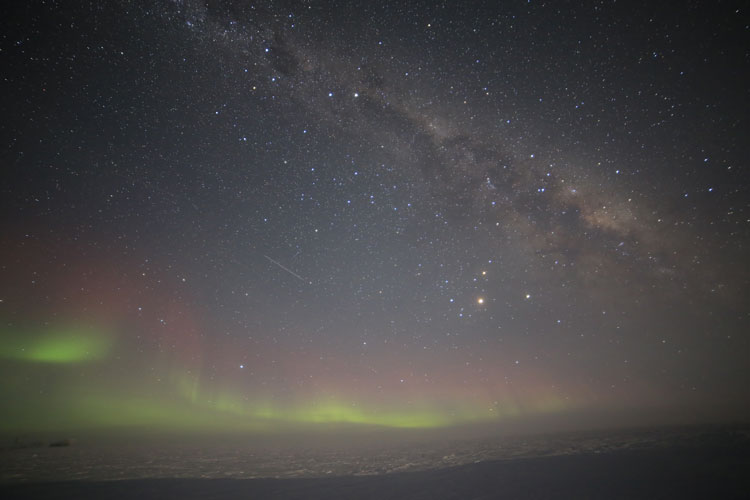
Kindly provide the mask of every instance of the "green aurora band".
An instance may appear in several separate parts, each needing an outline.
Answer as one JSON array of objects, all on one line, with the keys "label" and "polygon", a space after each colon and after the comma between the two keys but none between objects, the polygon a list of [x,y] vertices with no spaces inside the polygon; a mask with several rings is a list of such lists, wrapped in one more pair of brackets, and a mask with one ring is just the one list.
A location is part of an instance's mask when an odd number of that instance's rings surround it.
[{"label": "green aurora band", "polygon": [[4,329],[0,331],[0,357],[7,359],[12,359],[31,362],[65,364],[99,360],[106,358],[113,345],[113,337],[111,333],[105,330],[81,326],[52,328],[40,331],[16,330]]},{"label": "green aurora band", "polygon": [[[200,378],[178,370],[158,385],[137,375],[145,371],[143,366],[119,366],[129,375],[126,387],[113,372],[118,367],[110,365],[114,336],[107,330],[80,326],[51,328],[38,331],[6,328],[0,332],[0,357],[11,361],[0,396],[5,400],[0,428],[2,432],[74,431],[121,428],[144,429],[160,432],[230,432],[267,434],[292,429],[313,429],[333,425],[411,429],[435,429],[474,423],[502,422],[527,416],[563,412],[570,409],[570,403],[554,395],[526,397],[521,401],[514,398],[492,398],[493,404],[480,400],[455,399],[449,395],[439,401],[426,400],[407,403],[368,404],[352,398],[308,395],[299,400],[283,403],[262,395],[247,395],[221,387],[203,387]],[[81,370],[86,370],[94,376],[81,377]],[[37,389],[40,385],[48,387],[43,393]]]},{"label": "green aurora band", "polygon": [[0,430],[8,432],[53,431],[69,430],[73,431],[118,429],[139,429],[168,433],[192,432],[210,433],[271,434],[293,429],[302,430],[322,429],[332,425],[344,425],[351,428],[433,429],[480,423],[500,423],[528,416],[562,412],[570,408],[562,400],[555,398],[544,398],[532,404],[521,404],[506,400],[490,408],[477,402],[459,404],[437,405],[426,402],[420,405],[399,405],[394,403],[385,408],[349,403],[328,398],[321,401],[306,401],[288,405],[277,404],[261,399],[254,401],[228,393],[221,393],[210,399],[202,397],[192,402],[172,392],[161,397],[146,390],[141,393],[125,390],[116,391],[90,382],[64,386],[55,394],[44,396],[24,394],[22,389],[9,396],[24,403],[7,409]]},{"label": "green aurora band", "polygon": [[48,398],[34,398],[7,414],[1,427],[5,431],[24,431],[86,430],[116,428],[140,428],[168,432],[260,433],[267,434],[294,428],[309,429],[332,424],[346,424],[350,426],[410,429],[436,429],[472,423],[502,422],[524,416],[565,410],[559,401],[548,401],[533,408],[507,404],[494,411],[469,404],[460,410],[430,409],[428,405],[421,408],[383,410],[356,406],[335,401],[302,404],[294,406],[276,406],[262,403],[240,405],[232,398],[222,397],[213,402],[197,404],[165,398],[145,397],[129,394],[112,394],[105,391],[77,390]]}]

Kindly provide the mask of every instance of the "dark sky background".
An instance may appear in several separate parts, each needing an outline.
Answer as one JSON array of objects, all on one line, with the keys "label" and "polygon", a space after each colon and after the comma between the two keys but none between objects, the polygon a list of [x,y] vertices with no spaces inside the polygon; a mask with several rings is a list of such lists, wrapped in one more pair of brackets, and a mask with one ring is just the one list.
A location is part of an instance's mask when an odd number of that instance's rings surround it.
[{"label": "dark sky background", "polygon": [[0,279],[0,358],[2,431],[14,433],[146,428],[159,431],[272,433],[292,428],[310,431],[331,426],[408,428],[554,428],[736,420],[750,416],[749,261],[748,14],[742,2],[585,2],[187,2],[19,2],[3,15],[0,57],[1,214]]}]

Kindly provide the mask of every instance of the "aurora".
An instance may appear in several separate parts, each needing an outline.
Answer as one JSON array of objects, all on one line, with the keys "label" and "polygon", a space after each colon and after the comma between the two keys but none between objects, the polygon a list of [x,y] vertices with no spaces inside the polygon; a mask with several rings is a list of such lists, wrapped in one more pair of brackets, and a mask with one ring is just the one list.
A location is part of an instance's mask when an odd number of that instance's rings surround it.
[{"label": "aurora", "polygon": [[89,362],[104,359],[108,356],[113,346],[113,335],[106,330],[83,326],[58,326],[40,330],[3,328],[0,332],[0,356],[4,358],[39,363],[68,364]]},{"label": "aurora", "polygon": [[0,432],[7,437],[59,432],[73,437],[229,434],[279,437],[291,431],[313,435],[340,428],[364,435],[373,432],[454,436],[465,430],[489,434],[642,424],[741,421],[749,415],[748,217],[746,80],[739,68],[746,64],[744,11],[711,6],[717,22],[685,21],[695,9],[624,8],[619,1],[590,10],[571,5],[562,12],[543,2],[498,2],[478,8],[467,3],[345,2],[340,5],[263,2],[148,1],[148,3],[22,2],[8,13],[2,50],[3,92],[0,276]]}]

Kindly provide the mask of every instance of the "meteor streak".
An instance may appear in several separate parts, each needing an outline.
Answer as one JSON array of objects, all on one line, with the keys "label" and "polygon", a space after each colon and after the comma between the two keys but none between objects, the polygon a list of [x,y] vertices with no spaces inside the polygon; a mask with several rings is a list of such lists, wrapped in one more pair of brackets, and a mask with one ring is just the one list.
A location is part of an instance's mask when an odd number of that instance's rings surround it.
[{"label": "meteor streak", "polygon": [[307,281],[299,275],[294,272],[277,261],[266,255],[263,256],[278,267],[300,280],[306,283],[311,283]]}]

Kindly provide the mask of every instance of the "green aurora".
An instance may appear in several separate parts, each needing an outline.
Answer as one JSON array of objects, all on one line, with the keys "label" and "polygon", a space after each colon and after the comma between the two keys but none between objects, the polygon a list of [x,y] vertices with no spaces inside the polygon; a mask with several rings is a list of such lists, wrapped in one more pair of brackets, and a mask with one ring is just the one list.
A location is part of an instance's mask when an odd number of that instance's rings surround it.
[{"label": "green aurora", "polygon": [[39,363],[54,363],[59,364],[78,363],[103,359],[109,354],[113,345],[113,337],[111,333],[105,330],[82,326],[66,326],[35,331],[28,329],[15,329],[5,328],[0,331],[0,357],[7,359],[13,359]]},{"label": "green aurora", "polygon": [[383,409],[334,400],[312,401],[291,405],[271,404],[267,400],[249,401],[229,393],[222,393],[211,400],[200,398],[196,403],[177,397],[161,397],[151,394],[135,394],[132,390],[113,392],[99,386],[82,383],[74,387],[69,386],[52,395],[25,395],[22,387],[17,387],[10,399],[24,402],[9,409],[3,422],[3,431],[21,432],[121,428],[145,428],[170,432],[184,431],[266,433],[292,428],[310,428],[330,424],[345,424],[364,427],[376,427],[410,429],[436,429],[472,423],[500,422],[532,414],[542,414],[566,409],[561,401],[548,400],[536,405],[523,407],[509,402],[492,408],[482,407],[476,404],[453,405],[453,407],[425,404],[420,406],[406,405]]},{"label": "green aurora", "polygon": [[[3,331],[0,353],[10,368],[3,391],[4,401],[8,402],[0,430],[7,433],[101,430],[120,428],[147,429],[152,431],[265,434],[292,428],[309,428],[338,424],[364,428],[433,429],[481,422],[500,422],[533,414],[544,414],[565,411],[567,406],[563,400],[553,397],[543,398],[531,404],[507,399],[489,405],[477,400],[461,401],[449,396],[440,401],[403,402],[393,401],[386,405],[369,404],[340,397],[307,396],[299,400],[281,403],[271,397],[248,396],[219,385],[209,387],[201,384],[200,378],[178,369],[161,384],[155,385],[133,373],[127,385],[117,382],[117,360],[113,356],[114,335],[108,330],[85,327],[61,327],[37,331],[17,329]],[[32,389],[46,386],[44,392]]]}]

